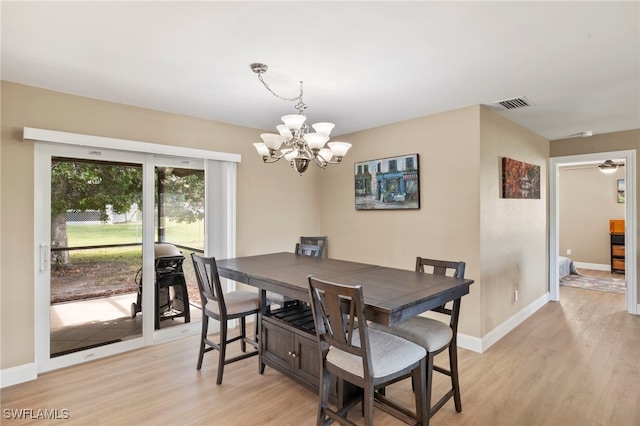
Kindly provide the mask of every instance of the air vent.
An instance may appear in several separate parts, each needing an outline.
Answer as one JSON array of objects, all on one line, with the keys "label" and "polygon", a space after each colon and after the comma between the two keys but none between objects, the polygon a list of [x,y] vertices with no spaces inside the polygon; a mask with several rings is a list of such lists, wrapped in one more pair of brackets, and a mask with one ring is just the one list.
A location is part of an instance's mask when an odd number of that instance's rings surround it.
[{"label": "air vent", "polygon": [[534,104],[525,97],[518,97],[516,98],[499,101],[493,103],[497,105],[500,105],[506,109],[516,109],[521,108],[528,107]]}]

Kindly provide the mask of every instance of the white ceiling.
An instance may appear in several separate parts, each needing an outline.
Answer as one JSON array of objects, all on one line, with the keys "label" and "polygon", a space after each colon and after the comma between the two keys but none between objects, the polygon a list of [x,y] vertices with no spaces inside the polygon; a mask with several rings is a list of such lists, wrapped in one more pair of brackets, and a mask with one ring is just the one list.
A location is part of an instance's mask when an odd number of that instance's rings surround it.
[{"label": "white ceiling", "polygon": [[282,115],[295,113],[294,104],[277,99],[262,86],[248,64],[259,61],[270,65],[264,80],[283,97],[297,96],[298,81],[303,80],[308,121],[335,121],[334,136],[476,104],[490,105],[494,102],[523,95],[535,105],[510,111],[491,106],[499,113],[551,141],[591,130],[595,134],[640,128],[640,2],[176,2],[2,2],[1,79],[98,99],[270,130]]}]

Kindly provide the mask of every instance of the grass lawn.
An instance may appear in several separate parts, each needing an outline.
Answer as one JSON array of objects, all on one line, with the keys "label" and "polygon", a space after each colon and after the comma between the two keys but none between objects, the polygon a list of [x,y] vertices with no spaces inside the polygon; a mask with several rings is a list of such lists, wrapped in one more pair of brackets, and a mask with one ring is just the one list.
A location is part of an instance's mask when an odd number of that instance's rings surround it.
[{"label": "grass lawn", "polygon": [[[51,303],[94,297],[98,297],[137,291],[137,285],[134,280],[137,272],[141,265],[142,245],[122,247],[79,250],[70,251],[71,264],[51,272]],[[140,243],[142,238],[142,228],[140,224],[128,223],[126,224],[95,224],[71,225],[67,226],[68,246],[74,247],[117,244]],[[166,241],[176,244],[199,248],[204,247],[202,223],[183,224],[167,221],[165,229]],[[181,249],[185,258],[184,266],[185,276],[190,287],[195,286],[195,278],[190,259],[190,251]]]},{"label": "grass lawn", "polygon": [[[112,244],[141,243],[142,239],[142,228],[141,224],[135,223],[125,223],[123,224],[98,224],[68,225],[67,229],[68,243],[69,247],[88,246]],[[189,224],[167,221],[165,227],[165,240],[177,244],[189,246],[196,248],[203,248],[204,240],[204,231],[202,222],[197,222]],[[157,240],[157,230],[155,234]]]}]

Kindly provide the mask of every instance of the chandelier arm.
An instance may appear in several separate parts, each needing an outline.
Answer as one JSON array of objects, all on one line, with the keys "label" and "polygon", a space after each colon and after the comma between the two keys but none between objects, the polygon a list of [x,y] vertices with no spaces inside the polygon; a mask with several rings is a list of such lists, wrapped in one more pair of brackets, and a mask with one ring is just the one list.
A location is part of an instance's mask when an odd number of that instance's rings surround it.
[{"label": "chandelier arm", "polygon": [[321,160],[318,159],[318,156],[314,156],[312,157],[317,166],[318,166],[323,169],[325,169],[329,163],[330,162],[328,162]]},{"label": "chandelier arm", "polygon": [[264,163],[268,164],[277,162],[278,161],[285,156],[283,155],[285,154],[281,154],[278,156],[273,156],[267,157],[263,156],[262,158]]}]

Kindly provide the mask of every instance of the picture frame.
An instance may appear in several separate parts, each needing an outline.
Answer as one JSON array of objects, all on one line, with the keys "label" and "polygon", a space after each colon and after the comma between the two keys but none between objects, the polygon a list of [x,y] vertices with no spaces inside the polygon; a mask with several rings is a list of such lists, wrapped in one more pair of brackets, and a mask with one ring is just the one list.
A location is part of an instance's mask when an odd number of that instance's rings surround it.
[{"label": "picture frame", "polygon": [[625,180],[623,179],[618,179],[617,182],[617,202],[620,203],[624,203],[625,201],[625,193],[626,189]]},{"label": "picture frame", "polygon": [[354,165],[354,184],[355,206],[356,210],[384,210],[407,209],[420,209],[419,164],[419,157],[417,153],[353,163]]},{"label": "picture frame", "polygon": [[531,199],[540,199],[540,172],[541,168],[540,166],[527,163],[505,157],[502,157],[502,198]]}]

